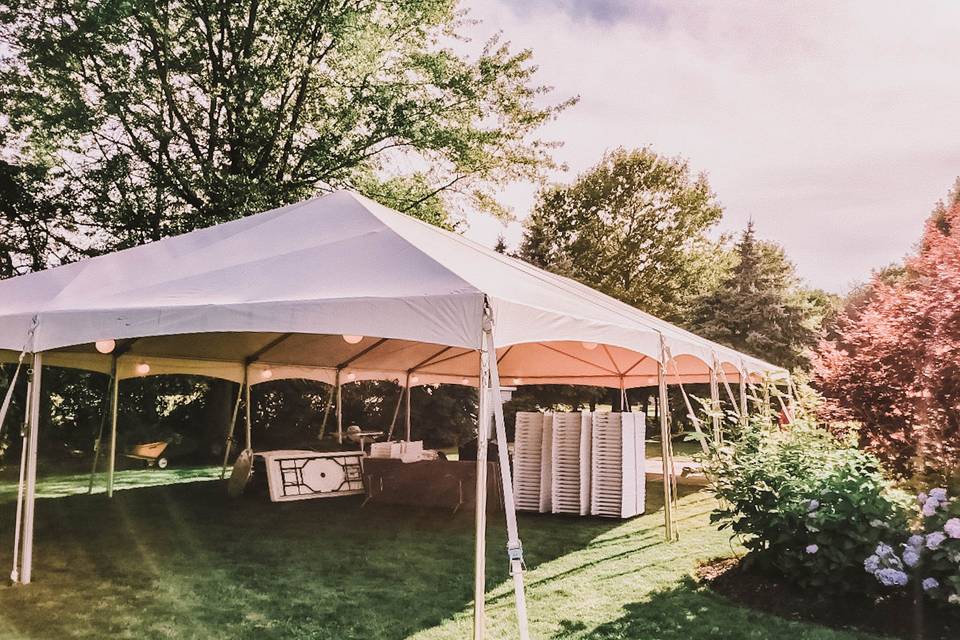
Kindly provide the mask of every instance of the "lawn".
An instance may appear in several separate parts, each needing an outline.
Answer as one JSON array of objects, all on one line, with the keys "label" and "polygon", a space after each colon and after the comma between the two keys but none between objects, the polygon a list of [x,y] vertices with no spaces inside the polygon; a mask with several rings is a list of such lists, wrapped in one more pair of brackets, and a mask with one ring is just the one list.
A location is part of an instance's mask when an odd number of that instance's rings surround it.
[{"label": "lawn", "polygon": [[[33,586],[0,589],[0,638],[267,638],[462,639],[470,634],[472,583],[472,514],[369,505],[352,498],[273,504],[257,499],[227,502],[221,483],[198,480],[216,476],[216,470],[120,471],[119,486],[156,485],[117,491],[114,498],[84,495],[87,479],[81,474],[54,478],[41,483]],[[679,515],[680,543],[664,544],[659,485],[649,486],[646,515],[626,522],[524,514],[519,521],[528,559],[528,594],[533,636],[540,639],[655,639],[784,638],[846,640],[873,636],[833,631],[742,609],[702,589],[689,577],[699,560],[733,553],[729,539],[707,522],[712,501],[704,492],[683,495]],[[513,617],[512,594],[507,583],[502,516],[492,516],[488,536],[488,625],[491,638],[512,637]],[[14,494],[8,484],[0,487],[0,566],[10,567]]]}]

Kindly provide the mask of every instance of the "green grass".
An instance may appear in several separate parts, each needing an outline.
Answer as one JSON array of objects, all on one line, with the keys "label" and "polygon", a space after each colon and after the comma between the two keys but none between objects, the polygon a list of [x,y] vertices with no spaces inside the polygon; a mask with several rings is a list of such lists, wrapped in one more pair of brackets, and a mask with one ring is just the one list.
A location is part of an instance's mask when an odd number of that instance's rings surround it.
[{"label": "green grass", "polygon": [[[687,441],[685,435],[673,437],[674,459],[678,461],[686,461],[693,460],[694,457],[702,453],[701,446],[698,441],[691,440]],[[659,440],[647,440],[645,446],[646,458],[660,458],[662,454],[662,448]]]},{"label": "green grass", "polygon": [[[471,633],[473,514],[372,505],[360,509],[360,500],[341,497],[275,505],[259,498],[228,502],[219,482],[193,482],[118,491],[113,499],[85,495],[86,478],[79,474],[43,481],[37,509],[34,585],[0,589],[0,638],[269,638],[462,639]],[[727,536],[707,523],[712,500],[702,492],[683,495],[679,516],[681,542],[664,544],[659,486],[648,487],[648,514],[629,521],[530,515],[519,518],[528,562],[528,602],[534,639],[663,639],[667,640],[796,638],[803,640],[847,640],[870,637],[789,621],[742,609],[704,590],[689,577],[699,560],[733,553]],[[488,532],[488,637],[515,638],[512,595],[506,571],[503,515],[491,515]],[[121,471],[120,483],[179,481],[210,477],[216,470]],[[0,487],[0,567],[10,567],[13,511],[10,486]]]}]

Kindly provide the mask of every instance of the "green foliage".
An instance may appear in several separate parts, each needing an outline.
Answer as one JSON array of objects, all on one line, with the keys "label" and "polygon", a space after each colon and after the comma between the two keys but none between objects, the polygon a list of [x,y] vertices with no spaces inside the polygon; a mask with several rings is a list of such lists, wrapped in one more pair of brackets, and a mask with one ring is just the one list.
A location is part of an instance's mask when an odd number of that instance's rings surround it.
[{"label": "green foliage", "polygon": [[733,249],[734,260],[717,287],[700,297],[695,303],[690,322],[699,334],[790,369],[809,366],[809,350],[816,344],[820,323],[835,303],[830,295],[823,292],[806,290],[800,284],[794,268],[778,245],[756,239],[752,221],[742,234]]},{"label": "green foliage", "polygon": [[19,136],[4,144],[50,168],[46,188],[71,195],[70,216],[56,221],[79,231],[54,261],[134,245],[289,203],[332,188],[354,188],[397,208],[447,226],[449,209],[456,201],[498,210],[495,193],[502,182],[518,179],[535,180],[551,165],[551,143],[535,138],[537,129],[572,101],[551,104],[543,99],[549,88],[535,84],[530,50],[515,51],[495,36],[471,56],[454,50],[464,18],[455,0],[305,2],[104,0],[61,3],[14,1],[0,7],[0,115]]},{"label": "green foliage", "polygon": [[713,250],[704,233],[721,219],[722,211],[704,175],[693,176],[686,160],[662,156],[647,148],[636,150],[619,149],[605,155],[597,165],[583,174],[571,185],[554,187],[541,192],[526,226],[519,256],[533,264],[578,280],[620,300],[666,319],[681,319],[687,301],[710,282]]},{"label": "green foliage", "polygon": [[862,559],[872,552],[881,538],[905,524],[904,497],[891,488],[876,459],[801,418],[784,430],[772,427],[766,417],[753,419],[730,444],[714,451],[705,468],[715,478],[714,491],[722,504],[710,517],[738,536],[750,552],[750,560],[805,587],[824,593],[843,594],[863,589],[871,584],[863,570]]}]

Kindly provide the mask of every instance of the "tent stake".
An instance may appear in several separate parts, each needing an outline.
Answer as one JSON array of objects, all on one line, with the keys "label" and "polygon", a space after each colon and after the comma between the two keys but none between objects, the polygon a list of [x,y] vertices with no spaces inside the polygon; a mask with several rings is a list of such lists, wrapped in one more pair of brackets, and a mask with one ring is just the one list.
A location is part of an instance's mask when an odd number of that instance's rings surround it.
[{"label": "tent stake", "polygon": [[112,498],[113,492],[114,478],[116,459],[117,430],[118,422],[118,407],[119,387],[118,364],[118,359],[116,356],[112,359],[111,370],[112,382],[110,408],[111,406],[111,426],[110,445],[108,462],[107,491],[108,498]]},{"label": "tent stake", "polygon": [[23,543],[20,582],[25,585],[31,582],[32,570],[34,519],[36,484],[37,458],[37,450],[39,431],[39,420],[41,396],[41,379],[42,357],[41,353],[34,353],[29,401],[29,412],[30,416],[28,434],[30,441],[23,446],[28,446],[25,485],[25,499],[23,525]]},{"label": "tent stake", "polygon": [[233,411],[225,441],[224,457],[220,477],[221,481],[225,476],[225,472],[230,454],[232,449],[233,438],[240,405],[243,394],[244,385],[242,382],[239,387]]},{"label": "tent stake", "polygon": [[486,349],[482,348],[480,354],[480,373],[478,405],[476,487],[475,524],[475,577],[474,600],[474,640],[483,640],[485,633],[485,543],[487,488],[487,463],[489,428],[488,404],[489,394],[488,388],[489,378],[489,357]]}]

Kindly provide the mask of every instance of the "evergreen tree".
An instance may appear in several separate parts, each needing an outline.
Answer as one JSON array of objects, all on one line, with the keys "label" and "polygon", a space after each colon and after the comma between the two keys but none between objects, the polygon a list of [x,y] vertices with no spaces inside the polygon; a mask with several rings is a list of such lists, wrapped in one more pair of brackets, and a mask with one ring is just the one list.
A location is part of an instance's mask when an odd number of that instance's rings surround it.
[{"label": "evergreen tree", "polygon": [[788,368],[805,367],[809,364],[808,350],[816,343],[819,325],[831,297],[823,292],[809,291],[801,287],[793,266],[786,258],[782,248],[772,243],[758,240],[751,220],[735,245],[733,251],[735,262],[717,288],[699,298],[694,307],[690,323],[699,334],[736,349]]}]

